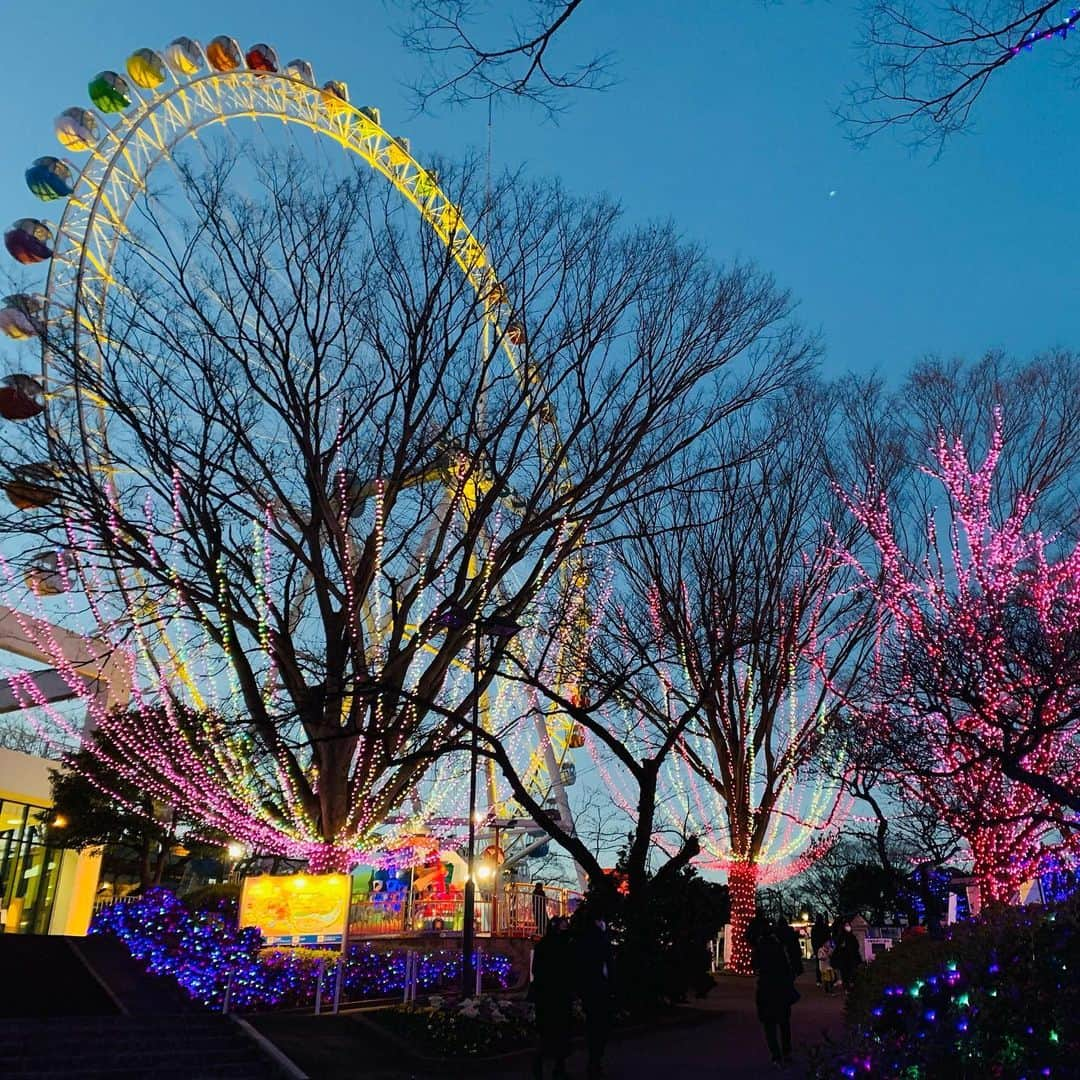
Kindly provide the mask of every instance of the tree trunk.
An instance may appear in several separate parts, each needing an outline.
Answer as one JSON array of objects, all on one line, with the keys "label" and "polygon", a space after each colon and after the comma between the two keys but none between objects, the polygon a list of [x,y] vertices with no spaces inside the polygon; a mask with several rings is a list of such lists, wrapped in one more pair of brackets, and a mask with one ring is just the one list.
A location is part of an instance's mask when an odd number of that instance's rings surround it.
[{"label": "tree trunk", "polygon": [[1008,837],[1002,835],[1004,830],[988,829],[976,831],[969,839],[973,860],[973,875],[978,879],[981,906],[996,902],[1008,902],[1019,884],[1014,869],[1014,855],[1008,844]]},{"label": "tree trunk", "polygon": [[735,864],[728,872],[728,882],[731,913],[730,932],[732,936],[732,944],[730,954],[730,970],[735,974],[752,975],[751,950],[746,938],[747,928],[756,911],[756,887],[758,872],[756,864],[752,861]]}]

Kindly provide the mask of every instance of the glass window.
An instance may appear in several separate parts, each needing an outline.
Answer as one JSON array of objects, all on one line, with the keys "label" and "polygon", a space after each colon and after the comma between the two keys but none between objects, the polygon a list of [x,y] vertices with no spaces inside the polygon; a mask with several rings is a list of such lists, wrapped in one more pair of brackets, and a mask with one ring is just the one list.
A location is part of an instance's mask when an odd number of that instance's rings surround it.
[{"label": "glass window", "polygon": [[0,805],[0,909],[3,913],[4,930],[8,933],[47,933],[59,877],[62,850],[46,843],[45,820],[49,808],[5,800]]}]

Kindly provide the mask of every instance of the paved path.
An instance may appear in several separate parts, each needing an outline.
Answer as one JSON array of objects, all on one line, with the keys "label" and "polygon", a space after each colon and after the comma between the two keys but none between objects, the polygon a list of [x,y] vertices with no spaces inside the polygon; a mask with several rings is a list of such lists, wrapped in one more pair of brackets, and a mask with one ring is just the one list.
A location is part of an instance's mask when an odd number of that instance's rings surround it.
[{"label": "paved path", "polygon": [[[793,1009],[794,1065],[782,1074],[772,1069],[754,1005],[755,980],[723,976],[705,1000],[692,1002],[694,1009],[707,1011],[709,1017],[692,1025],[615,1037],[608,1048],[605,1080],[679,1080],[709,1077],[718,1080],[749,1080],[760,1077],[782,1077],[786,1080],[805,1078],[806,1048],[820,1043],[825,1033],[838,1035],[842,1028],[842,1002],[838,996],[826,998],[809,972],[797,981],[802,998]],[[371,1034],[350,1014],[319,1017],[268,1013],[248,1018],[272,1036],[279,1047],[317,1080],[430,1080],[436,1073],[401,1065],[401,1054],[383,1041],[372,1041]],[[439,1080],[529,1080],[533,1075],[531,1057],[518,1057],[513,1064],[472,1063],[457,1070],[449,1065],[438,1068]],[[569,1061],[570,1075],[577,1080],[585,1080],[586,1054],[579,1046]]]},{"label": "paved path", "polygon": [[[793,1007],[794,1066],[782,1073],[773,1070],[753,1003],[754,980],[722,975],[706,999],[693,1005],[716,1013],[715,1021],[694,1026],[629,1036],[615,1041],[609,1046],[605,1072],[606,1080],[633,1080],[659,1077],[672,1080],[709,1077],[718,1080],[751,1080],[759,1077],[782,1076],[793,1079],[805,1076],[805,1049],[820,1042],[825,1032],[838,1037],[842,1028],[842,1002],[838,994],[827,998],[816,986],[811,972],[798,979],[797,986],[803,998]],[[585,1077],[586,1061],[584,1050],[577,1050],[569,1061],[571,1077]],[[532,1075],[520,1067],[515,1070],[487,1075],[504,1080]]]}]

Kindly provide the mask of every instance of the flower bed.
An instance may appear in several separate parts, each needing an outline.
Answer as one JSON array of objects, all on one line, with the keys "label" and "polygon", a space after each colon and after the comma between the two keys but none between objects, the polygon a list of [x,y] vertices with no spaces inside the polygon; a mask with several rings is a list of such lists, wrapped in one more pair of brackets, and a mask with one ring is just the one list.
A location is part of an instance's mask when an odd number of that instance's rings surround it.
[{"label": "flower bed", "polygon": [[535,1043],[534,1010],[532,1005],[523,1001],[509,1001],[483,996],[449,1004],[434,996],[427,1005],[403,1006],[380,1011],[370,1018],[375,1024],[405,1042],[421,1057],[453,1058],[486,1056],[517,1050]]},{"label": "flower bed", "polygon": [[818,1078],[890,1077],[1011,1080],[1076,1076],[1080,1050],[1080,900],[1075,899],[1055,909],[1011,908],[991,913],[980,921],[954,926],[945,941],[915,940],[903,943],[876,960],[862,976],[848,1007],[849,1041],[845,1049],[828,1051],[814,1072]]},{"label": "flower bed", "polygon": [[[192,911],[168,889],[152,889],[135,901],[114,905],[99,912],[91,924],[90,933],[116,935],[151,974],[174,977],[192,999],[208,1007],[221,1007],[228,986],[231,1005],[237,1009],[262,1009],[313,1004],[321,968],[325,1001],[333,995],[338,953],[307,949],[265,949],[261,933],[255,928],[237,928],[235,912],[226,902],[210,910]],[[342,989],[342,1000],[371,999],[401,993],[405,985],[406,949],[380,949],[363,942],[349,947]],[[440,949],[421,954],[418,970],[418,988],[424,992],[454,985],[460,977],[460,950]],[[512,983],[511,958],[498,954],[484,954],[484,984],[493,989],[504,989]]]}]

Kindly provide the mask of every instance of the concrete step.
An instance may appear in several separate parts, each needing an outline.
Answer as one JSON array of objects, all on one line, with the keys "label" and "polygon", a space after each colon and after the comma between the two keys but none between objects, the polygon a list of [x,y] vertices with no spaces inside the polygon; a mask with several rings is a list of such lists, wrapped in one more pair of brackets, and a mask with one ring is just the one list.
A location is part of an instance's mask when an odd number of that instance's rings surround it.
[{"label": "concrete step", "polygon": [[0,939],[0,971],[6,974],[0,981],[0,1017],[99,1016],[115,1015],[119,1011],[114,1002],[72,948],[67,938],[38,935],[1,934]]},{"label": "concrete step", "polygon": [[23,1071],[8,1072],[4,1074],[6,1080],[102,1080],[147,1080],[149,1075],[155,1080],[226,1080],[266,1080],[277,1075],[268,1064],[238,1067],[225,1066],[218,1068],[202,1069],[180,1064],[174,1067],[158,1067],[151,1075],[141,1068],[75,1069],[67,1068],[57,1071],[41,1071],[35,1068]]},{"label": "concrete step", "polygon": [[82,1077],[114,1077],[195,1078],[230,1077],[276,1077],[278,1071],[230,1018],[207,1014],[148,1017],[65,1017],[52,1020],[0,1020],[0,1078]]},{"label": "concrete step", "polygon": [[129,1016],[153,1016],[162,1014],[195,1013],[202,1011],[172,978],[151,975],[146,972],[144,962],[134,959],[120,940],[109,935],[93,935],[71,940],[71,946],[101,983],[107,987],[111,996]]}]

